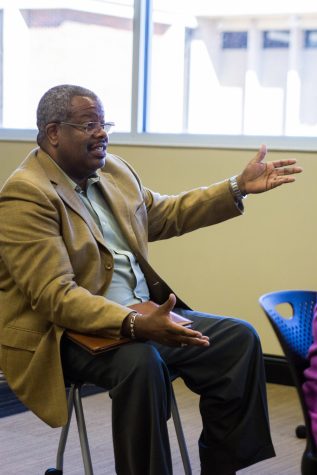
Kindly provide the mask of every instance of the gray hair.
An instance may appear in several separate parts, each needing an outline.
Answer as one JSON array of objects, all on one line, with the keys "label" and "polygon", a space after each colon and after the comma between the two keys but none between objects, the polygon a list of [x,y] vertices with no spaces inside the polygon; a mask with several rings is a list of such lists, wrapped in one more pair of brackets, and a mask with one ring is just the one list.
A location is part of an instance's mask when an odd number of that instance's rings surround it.
[{"label": "gray hair", "polygon": [[85,96],[97,101],[101,104],[101,102],[97,95],[88,89],[79,86],[66,84],[56,86],[48,90],[42,97],[39,102],[37,109],[37,125],[38,129],[37,142],[40,146],[46,136],[46,132],[45,128],[47,124],[54,122],[66,121],[69,117],[69,109],[71,100],[75,96]]}]

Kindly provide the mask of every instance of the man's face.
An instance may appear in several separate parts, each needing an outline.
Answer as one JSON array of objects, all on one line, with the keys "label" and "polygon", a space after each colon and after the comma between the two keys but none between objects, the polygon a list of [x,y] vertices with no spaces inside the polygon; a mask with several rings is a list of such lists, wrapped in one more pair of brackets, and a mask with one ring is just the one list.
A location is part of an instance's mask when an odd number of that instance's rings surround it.
[{"label": "man's face", "polygon": [[[104,166],[106,157],[106,150],[108,142],[108,137],[106,132],[101,128],[92,133],[88,133],[84,129],[63,123],[57,125],[56,141],[53,158],[57,163],[74,181],[80,184],[88,177],[98,169]],[[101,103],[88,97],[74,96],[71,101],[67,122],[74,124],[86,124],[90,122],[104,122],[104,111]]]}]

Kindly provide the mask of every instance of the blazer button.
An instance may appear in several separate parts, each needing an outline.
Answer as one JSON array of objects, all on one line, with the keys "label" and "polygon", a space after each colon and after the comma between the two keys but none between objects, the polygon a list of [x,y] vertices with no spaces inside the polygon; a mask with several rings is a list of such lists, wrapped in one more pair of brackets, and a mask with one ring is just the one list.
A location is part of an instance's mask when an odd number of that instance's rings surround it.
[{"label": "blazer button", "polygon": [[107,263],[106,265],[106,269],[109,270],[111,270],[113,266],[111,263]]}]

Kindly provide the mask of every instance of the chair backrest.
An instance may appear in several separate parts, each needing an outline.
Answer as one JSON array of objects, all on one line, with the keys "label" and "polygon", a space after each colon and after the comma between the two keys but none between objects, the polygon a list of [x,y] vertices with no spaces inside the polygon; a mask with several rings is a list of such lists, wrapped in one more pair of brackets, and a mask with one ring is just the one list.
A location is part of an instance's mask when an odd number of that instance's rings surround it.
[{"label": "chair backrest", "polygon": [[[301,366],[307,366],[307,356],[308,350],[313,340],[312,327],[313,313],[314,307],[317,301],[317,292],[313,291],[290,290],[267,293],[260,297],[259,301],[273,327],[274,330],[287,357],[289,356],[293,364]],[[277,307],[285,303],[290,305],[292,309],[292,315],[289,317],[282,316]]]},{"label": "chair backrest", "polygon": [[[309,364],[307,356],[310,345],[313,341],[312,324],[314,314],[314,310],[317,300],[317,292],[305,290],[287,290],[269,293],[260,297],[259,302],[267,316],[277,336],[286,357],[295,384],[297,389],[303,412],[308,434],[307,441],[313,451],[316,451],[310,427],[310,420],[304,398],[302,389],[302,385],[304,381],[303,371]],[[283,304],[289,304],[292,309],[292,315],[289,317],[282,316],[277,307]]]}]

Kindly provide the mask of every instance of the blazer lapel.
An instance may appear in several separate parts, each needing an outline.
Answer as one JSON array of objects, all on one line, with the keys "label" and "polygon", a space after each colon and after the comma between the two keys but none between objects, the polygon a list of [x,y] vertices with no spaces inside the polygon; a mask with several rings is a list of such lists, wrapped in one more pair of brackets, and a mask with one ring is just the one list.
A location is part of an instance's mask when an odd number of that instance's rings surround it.
[{"label": "blazer lapel", "polygon": [[38,158],[41,165],[49,179],[55,188],[56,191],[63,201],[86,222],[96,240],[104,247],[106,246],[103,236],[90,214],[69,182],[57,165],[51,161],[53,160],[39,149]]}]

